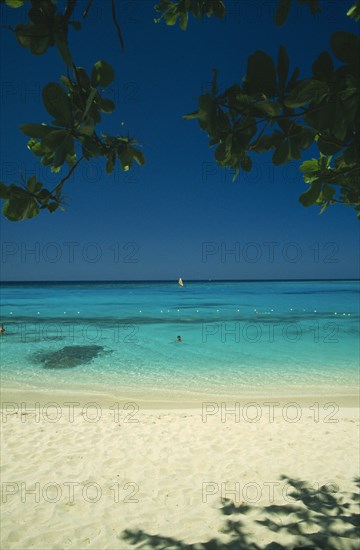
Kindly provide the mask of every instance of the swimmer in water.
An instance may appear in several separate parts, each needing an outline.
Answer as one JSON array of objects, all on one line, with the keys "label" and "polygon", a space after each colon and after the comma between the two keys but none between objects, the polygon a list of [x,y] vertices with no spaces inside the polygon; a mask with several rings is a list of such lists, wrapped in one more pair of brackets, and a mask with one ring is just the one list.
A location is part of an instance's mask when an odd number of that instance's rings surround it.
[{"label": "swimmer in water", "polygon": [[177,342],[181,343],[182,341],[181,336],[177,336]]},{"label": "swimmer in water", "polygon": [[1,334],[5,333],[5,329],[2,323],[0,326],[0,332]]}]

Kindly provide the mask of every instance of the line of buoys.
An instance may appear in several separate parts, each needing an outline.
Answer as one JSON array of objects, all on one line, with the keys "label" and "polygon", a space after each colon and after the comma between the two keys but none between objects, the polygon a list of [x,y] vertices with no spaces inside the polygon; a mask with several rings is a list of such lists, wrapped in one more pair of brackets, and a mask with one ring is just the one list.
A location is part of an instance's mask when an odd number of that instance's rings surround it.
[{"label": "line of buoys", "polygon": [[[254,308],[253,312],[259,315],[269,315],[274,312],[273,308],[268,311],[258,311],[257,308]],[[351,313],[341,312],[334,312],[333,315],[351,316]],[[313,309],[313,313],[318,313],[317,309]],[[38,310],[35,314],[39,315],[42,313]],[[15,312],[11,311],[10,310],[9,315],[13,315],[14,313]],[[293,312],[295,308],[290,308],[289,312],[290,311]],[[160,312],[163,313],[166,311],[162,309],[161,308]],[[175,310],[180,313],[180,311],[179,307]],[[236,309],[236,312],[239,313],[241,309]],[[65,311],[63,313],[64,315],[69,314],[67,313],[69,312]],[[198,309],[196,309],[196,313],[198,313],[201,311]],[[216,313],[218,313],[221,311],[218,309],[216,309]],[[77,315],[80,315],[81,311],[77,311]],[[169,309],[165,312],[170,313]],[[139,313],[142,313],[142,310],[139,310]],[[306,312],[305,308],[302,312]],[[226,308],[224,311],[227,312]]]}]

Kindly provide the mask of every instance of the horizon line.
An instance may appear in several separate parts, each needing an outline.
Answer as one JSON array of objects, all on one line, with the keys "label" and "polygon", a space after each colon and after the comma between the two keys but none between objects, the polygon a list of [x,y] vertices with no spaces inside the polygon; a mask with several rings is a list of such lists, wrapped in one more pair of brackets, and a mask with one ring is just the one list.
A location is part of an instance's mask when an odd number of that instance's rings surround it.
[{"label": "horizon line", "polygon": [[[55,284],[58,283],[100,283],[169,283],[173,282],[177,283],[178,279],[174,278],[175,279],[137,279],[133,280],[129,279],[107,279],[89,280],[83,279],[45,280],[0,280],[0,284],[28,284],[51,283]],[[346,277],[344,278],[297,278],[285,279],[287,278],[257,279],[185,279],[185,282],[192,283],[227,282],[295,282],[318,281],[360,281],[360,278]]]}]

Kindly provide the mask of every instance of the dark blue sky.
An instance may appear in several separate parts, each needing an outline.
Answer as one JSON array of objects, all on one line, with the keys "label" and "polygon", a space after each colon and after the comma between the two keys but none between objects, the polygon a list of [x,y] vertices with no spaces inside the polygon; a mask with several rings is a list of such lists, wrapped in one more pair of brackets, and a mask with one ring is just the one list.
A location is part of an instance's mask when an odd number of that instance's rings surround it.
[{"label": "dark blue sky", "polygon": [[[257,49],[263,49],[276,58],[279,45],[287,46],[292,68],[299,65],[302,77],[308,75],[313,61],[329,44],[331,33],[339,29],[357,32],[356,23],[345,16],[352,1],[323,1],[323,13],[312,17],[306,7],[295,6],[286,25],[279,29],[272,21],[276,2],[269,0],[253,1],[227,1],[228,15],[226,19],[190,20],[188,31],[153,23],[155,0],[121,1],[120,20],[125,42],[125,53],[120,53],[115,30],[110,18],[110,1],[96,1],[82,29],[71,33],[70,42],[76,64],[90,69],[97,60],[106,59],[116,70],[116,78],[107,95],[118,105],[113,114],[103,116],[102,131],[115,134],[126,129],[143,144],[146,165],[125,173],[118,169],[108,177],[103,161],[81,165],[64,189],[67,202],[66,210],[50,214],[43,212],[33,220],[16,223],[1,219],[2,247],[1,270],[3,280],[172,279],[180,276],[184,279],[351,278],[358,276],[359,223],[352,208],[333,207],[320,217],[317,207],[305,209],[297,200],[305,187],[296,162],[278,168],[271,166],[271,156],[253,156],[254,166],[252,173],[241,174],[234,184],[232,174],[217,167],[205,133],[201,131],[196,121],[183,121],[182,115],[196,110],[198,97],[211,81],[211,67],[218,68],[220,89],[241,80],[245,73],[247,57]],[[57,81],[65,66],[54,49],[39,58],[18,45],[11,31],[1,29],[1,86],[1,181],[19,181],[20,169],[28,176],[35,174],[51,188],[60,178],[48,172],[26,148],[27,138],[17,129],[23,122],[51,122],[41,102],[41,89],[48,81]],[[14,25],[21,12],[1,7],[3,23]],[[313,149],[304,153],[304,160],[318,154]],[[73,19],[81,18],[77,11]]]}]

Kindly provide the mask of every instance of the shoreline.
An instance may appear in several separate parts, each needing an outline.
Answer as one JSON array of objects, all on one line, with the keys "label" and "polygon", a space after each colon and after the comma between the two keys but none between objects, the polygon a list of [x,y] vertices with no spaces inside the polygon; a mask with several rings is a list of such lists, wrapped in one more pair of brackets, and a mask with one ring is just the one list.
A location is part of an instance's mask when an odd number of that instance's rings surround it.
[{"label": "shoreline", "polygon": [[229,406],[254,406],[266,407],[268,402],[280,407],[289,406],[293,403],[309,408],[317,405],[326,409],[327,405],[333,404],[340,408],[349,408],[353,409],[360,408],[360,394],[347,394],[341,393],[333,395],[317,393],[312,389],[314,395],[297,394],[284,392],[275,394],[260,389],[251,393],[228,393],[216,394],[207,392],[189,395],[182,391],[175,390],[171,393],[162,391],[125,389],[110,392],[92,391],[58,388],[22,388],[1,384],[0,397],[1,397],[0,408],[6,403],[39,403],[41,407],[53,402],[61,406],[67,403],[77,403],[77,406],[82,407],[90,403],[96,403],[104,409],[111,408],[116,404],[135,403],[142,410],[155,410],[159,409],[180,410],[186,409],[197,410],[203,409],[205,404],[213,403],[218,405],[225,404]]}]

